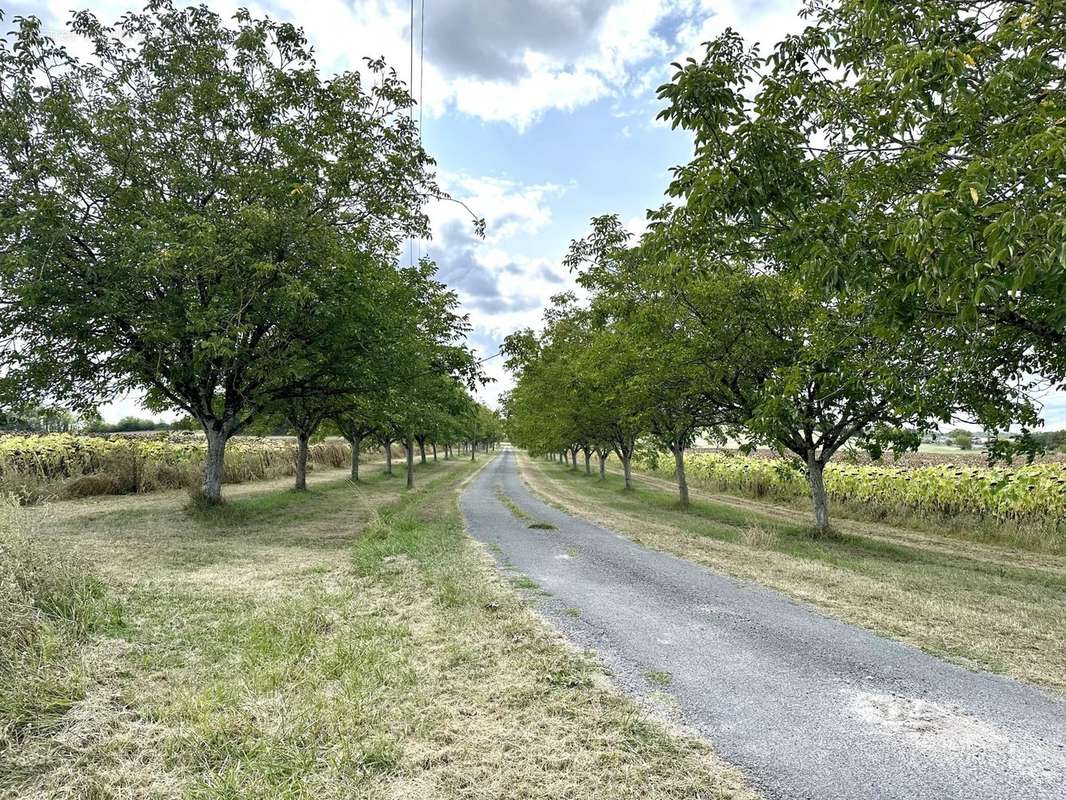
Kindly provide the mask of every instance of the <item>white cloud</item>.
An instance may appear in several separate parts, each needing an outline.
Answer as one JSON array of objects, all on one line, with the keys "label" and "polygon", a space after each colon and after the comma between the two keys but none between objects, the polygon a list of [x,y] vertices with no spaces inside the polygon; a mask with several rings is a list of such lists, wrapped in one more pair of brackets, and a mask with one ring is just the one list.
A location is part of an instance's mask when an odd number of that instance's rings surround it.
[{"label": "white cloud", "polygon": [[[699,53],[701,43],[731,25],[751,40],[771,43],[799,26],[795,14],[801,0],[578,0],[569,4],[545,0],[516,0],[487,7],[482,0],[445,0],[427,4],[424,87],[415,86],[424,99],[424,114],[438,118],[450,108],[481,119],[526,128],[550,110],[569,111],[605,97],[642,97],[670,75],[668,62]],[[269,14],[302,26],[315,48],[322,69],[332,72],[360,67],[363,56],[382,56],[405,79],[411,79],[410,5],[402,0],[274,0],[248,3],[237,0],[214,0],[210,6],[227,17],[246,4],[255,15]],[[129,10],[128,0],[84,0],[76,5],[90,7],[107,23]],[[70,0],[48,0],[41,11],[60,25],[69,17]],[[421,22],[415,18],[415,84],[419,84],[418,40]]]}]

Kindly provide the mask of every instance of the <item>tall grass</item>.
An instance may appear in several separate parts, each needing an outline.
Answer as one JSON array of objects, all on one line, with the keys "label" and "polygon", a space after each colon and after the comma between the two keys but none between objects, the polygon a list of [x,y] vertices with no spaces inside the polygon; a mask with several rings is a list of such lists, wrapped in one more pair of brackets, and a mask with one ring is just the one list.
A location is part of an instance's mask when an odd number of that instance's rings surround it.
[{"label": "tall grass", "polygon": [[79,642],[92,632],[121,625],[121,610],[110,598],[103,583],[78,558],[41,542],[32,528],[27,513],[10,498],[0,499],[0,750],[26,726],[47,724],[82,696],[84,689],[83,669],[77,650]]}]

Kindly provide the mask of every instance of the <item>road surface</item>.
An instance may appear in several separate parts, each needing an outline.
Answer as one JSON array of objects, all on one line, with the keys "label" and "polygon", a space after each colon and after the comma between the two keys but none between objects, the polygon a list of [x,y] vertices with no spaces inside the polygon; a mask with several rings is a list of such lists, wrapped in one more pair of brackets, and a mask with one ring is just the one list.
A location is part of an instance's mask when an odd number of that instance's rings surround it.
[{"label": "road surface", "polygon": [[[526,593],[542,614],[576,644],[595,651],[624,690],[645,697],[664,691],[673,697],[682,720],[706,738],[720,756],[742,768],[769,798],[943,800],[1066,799],[1066,701],[1010,680],[953,666],[913,648],[827,617],[772,590],[730,578],[665,553],[648,550],[614,532],[574,518],[539,501],[521,482],[514,452],[507,449],[473,480],[459,501],[471,535],[490,547],[502,569],[528,576],[544,591]],[[529,518],[518,517],[500,499],[501,492]],[[531,522],[549,523],[555,530],[530,529]]]}]

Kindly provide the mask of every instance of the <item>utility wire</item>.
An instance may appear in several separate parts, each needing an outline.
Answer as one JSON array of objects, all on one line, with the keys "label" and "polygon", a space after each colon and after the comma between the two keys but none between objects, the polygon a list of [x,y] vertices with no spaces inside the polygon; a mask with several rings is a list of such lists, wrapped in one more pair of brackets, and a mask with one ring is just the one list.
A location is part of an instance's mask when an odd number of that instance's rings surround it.
[{"label": "utility wire", "polygon": [[[422,143],[423,115],[424,71],[425,0],[421,0],[420,7],[420,37],[419,60],[419,85],[418,108],[418,124],[419,142]],[[419,238],[417,245],[419,261],[422,256],[421,249],[421,239]]]},{"label": "utility wire", "polygon": [[[409,48],[409,84],[412,100],[412,104],[409,108],[409,119],[413,124],[414,118],[414,107],[413,103],[415,87],[414,86],[414,36],[415,8],[415,0],[410,0]],[[409,238],[409,266],[414,266],[414,237]]]}]

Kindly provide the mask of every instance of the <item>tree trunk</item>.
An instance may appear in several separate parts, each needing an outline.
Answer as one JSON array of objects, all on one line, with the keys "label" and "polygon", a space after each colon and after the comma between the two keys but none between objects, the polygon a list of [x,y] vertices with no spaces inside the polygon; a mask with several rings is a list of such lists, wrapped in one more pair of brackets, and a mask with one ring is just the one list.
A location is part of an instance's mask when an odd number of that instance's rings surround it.
[{"label": "tree trunk", "polygon": [[599,481],[606,481],[605,467],[606,459],[606,454],[601,452],[597,453],[599,465]]},{"label": "tree trunk", "polygon": [[591,453],[590,449],[586,447],[583,451],[584,455],[585,469],[586,475],[591,475]]},{"label": "tree trunk", "polygon": [[[405,445],[406,449],[406,488],[411,490],[414,486],[414,442],[410,433],[407,437]],[[423,461],[424,459],[424,451],[423,453]]]},{"label": "tree trunk", "polygon": [[815,529],[818,535],[825,535],[829,530],[829,522],[828,505],[824,482],[824,463],[811,453],[808,457],[807,464],[807,475],[812,497],[815,519]]},{"label": "tree trunk", "polygon": [[438,461],[437,447],[435,441],[431,443],[432,451],[432,457],[434,461]]},{"label": "tree trunk", "polygon": [[624,490],[628,491],[632,489],[631,474],[631,454],[619,455],[623,463],[624,481]]},{"label": "tree trunk", "polygon": [[420,463],[425,464],[426,460],[425,438],[423,437],[418,440],[420,455]]},{"label": "tree trunk", "polygon": [[672,448],[675,459],[675,473],[678,486],[680,507],[686,510],[689,506],[689,493],[685,471],[684,454],[684,445],[676,442]]},{"label": "tree trunk", "polygon": [[580,449],[575,447],[570,449],[571,459],[571,470],[576,472],[577,468],[577,454]]},{"label": "tree trunk", "polygon": [[308,453],[309,435],[302,433],[298,433],[298,448],[296,461],[295,482],[295,489],[298,491],[306,491],[306,480]]},{"label": "tree trunk", "polygon": [[475,443],[471,441],[470,446],[470,459],[472,462],[476,460],[476,450]]},{"label": "tree trunk", "polygon": [[224,432],[205,425],[205,432],[207,440],[207,452],[204,463],[200,492],[201,498],[205,503],[214,505],[222,502],[221,489],[224,470],[224,459],[227,437]]},{"label": "tree trunk", "polygon": [[354,437],[349,441],[352,449],[351,464],[351,480],[358,483],[360,479],[359,473],[361,441],[361,437]]},{"label": "tree trunk", "polygon": [[393,475],[392,466],[392,462],[391,441],[389,441],[384,443],[385,457],[385,463],[384,474],[391,476]]}]

